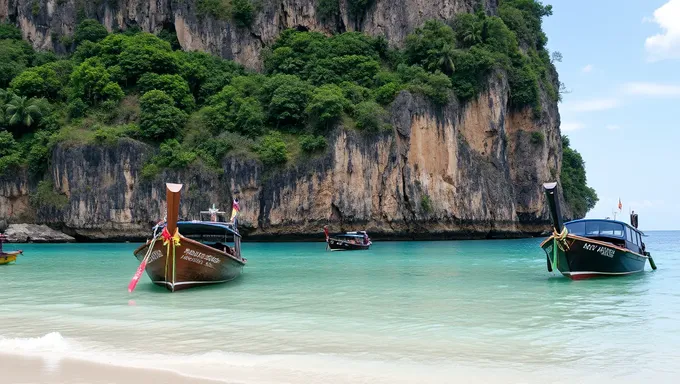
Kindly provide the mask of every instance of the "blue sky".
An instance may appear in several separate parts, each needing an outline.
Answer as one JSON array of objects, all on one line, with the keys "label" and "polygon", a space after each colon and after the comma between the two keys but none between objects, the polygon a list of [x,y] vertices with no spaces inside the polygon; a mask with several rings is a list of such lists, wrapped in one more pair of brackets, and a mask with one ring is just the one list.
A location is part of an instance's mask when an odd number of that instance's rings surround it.
[{"label": "blue sky", "polygon": [[[564,58],[561,63],[556,63],[560,78],[570,92],[564,95],[560,108],[562,133],[570,138],[572,146],[581,153],[586,163],[588,184],[597,191],[600,201],[587,217],[612,216],[613,210],[628,223],[629,208],[639,213],[640,228],[644,230],[680,229],[680,0],[543,0],[544,4],[553,4],[553,16],[544,19],[544,29],[549,39],[548,50],[561,52]],[[621,214],[616,207],[620,197],[623,207]]]}]

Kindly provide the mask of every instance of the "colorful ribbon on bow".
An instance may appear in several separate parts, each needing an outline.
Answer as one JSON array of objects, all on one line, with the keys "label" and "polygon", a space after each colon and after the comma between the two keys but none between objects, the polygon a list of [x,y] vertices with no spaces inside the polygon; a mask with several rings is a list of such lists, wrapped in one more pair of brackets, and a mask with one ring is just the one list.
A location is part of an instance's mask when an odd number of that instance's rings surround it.
[{"label": "colorful ribbon on bow", "polygon": [[168,246],[171,239],[173,242],[175,247],[180,246],[180,238],[179,234],[178,229],[176,229],[174,235],[170,235],[169,230],[168,232],[167,227],[166,226],[163,230],[161,235],[163,239],[163,244],[164,246]]},{"label": "colorful ribbon on bow", "polygon": [[171,254],[170,249],[172,244],[172,254],[173,270],[172,283],[174,288],[175,278],[175,267],[176,259],[175,261],[176,251],[175,253],[176,247],[180,246],[180,236],[177,228],[176,227],[174,235],[170,235],[169,231],[168,231],[166,226],[163,230],[161,236],[163,239],[163,245],[167,247],[166,255],[165,276],[165,280],[167,283],[167,274],[168,262]]}]

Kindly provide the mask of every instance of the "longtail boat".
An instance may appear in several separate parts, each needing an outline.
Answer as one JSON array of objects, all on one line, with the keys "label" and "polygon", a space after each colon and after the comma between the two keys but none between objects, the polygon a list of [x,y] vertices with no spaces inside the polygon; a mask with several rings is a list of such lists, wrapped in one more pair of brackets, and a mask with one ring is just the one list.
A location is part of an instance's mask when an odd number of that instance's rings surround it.
[{"label": "longtail boat", "polygon": [[358,231],[348,232],[331,236],[329,234],[327,226],[324,226],[324,231],[326,238],[327,250],[336,251],[361,250],[368,250],[372,243],[366,231]]},{"label": "longtail boat", "polygon": [[[129,287],[129,292],[133,290],[144,269],[153,283],[166,288],[171,292],[194,287],[228,282],[240,276],[247,261],[241,254],[241,238],[237,226],[237,217],[240,210],[237,198],[233,201],[231,221],[227,222],[218,221],[218,214],[225,214],[214,208],[200,212],[201,216],[207,212],[210,216],[209,220],[178,221],[181,184],[167,183],[166,187],[167,203],[167,221],[159,223],[154,227],[154,233],[151,239],[134,251],[134,255],[140,262],[140,267]],[[234,243],[230,247],[227,243]]]},{"label": "longtail boat", "polygon": [[546,254],[548,271],[557,270],[565,276],[575,280],[596,277],[628,275],[644,271],[645,264],[648,260],[652,269],[656,269],[656,265],[650,253],[645,250],[645,245],[642,240],[644,233],[638,229],[638,218],[637,214],[631,214],[631,224],[609,219],[585,219],[570,221],[563,224],[560,208],[556,195],[557,182],[543,184],[548,203],[553,226],[553,234],[541,243],[541,247]]},{"label": "longtail boat", "polygon": [[0,234],[0,265],[4,265],[16,262],[17,256],[24,252],[21,250],[5,252],[3,250],[3,243],[7,241],[7,237],[3,234]]}]

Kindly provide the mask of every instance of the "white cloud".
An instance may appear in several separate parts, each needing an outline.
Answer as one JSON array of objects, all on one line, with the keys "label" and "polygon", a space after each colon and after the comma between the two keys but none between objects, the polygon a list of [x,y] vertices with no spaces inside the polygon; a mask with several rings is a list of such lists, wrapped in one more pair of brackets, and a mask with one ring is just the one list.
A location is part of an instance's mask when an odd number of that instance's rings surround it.
[{"label": "white cloud", "polygon": [[565,123],[561,123],[561,130],[564,132],[568,132],[575,131],[585,128],[584,124],[577,122],[567,122]]},{"label": "white cloud", "polygon": [[641,82],[634,82],[632,83],[628,83],[624,85],[624,92],[631,95],[670,97],[676,97],[680,96],[680,85],[665,84]]},{"label": "white cloud", "polygon": [[610,124],[611,125],[607,125],[606,128],[611,131],[619,130],[622,128],[618,125]]},{"label": "white cloud", "polygon": [[656,61],[666,59],[680,59],[680,0],[670,0],[659,8],[655,10],[652,21],[660,26],[661,32],[653,36],[648,37],[645,42],[645,47],[649,55],[650,61]]},{"label": "white cloud", "polygon": [[589,64],[582,68],[582,72],[586,73],[590,73],[594,68],[595,67],[591,64]]},{"label": "white cloud", "polygon": [[576,112],[583,112],[602,111],[617,108],[620,104],[619,100],[615,99],[609,99],[605,98],[603,99],[595,99],[578,101],[572,102],[568,102],[563,104],[563,109]]}]

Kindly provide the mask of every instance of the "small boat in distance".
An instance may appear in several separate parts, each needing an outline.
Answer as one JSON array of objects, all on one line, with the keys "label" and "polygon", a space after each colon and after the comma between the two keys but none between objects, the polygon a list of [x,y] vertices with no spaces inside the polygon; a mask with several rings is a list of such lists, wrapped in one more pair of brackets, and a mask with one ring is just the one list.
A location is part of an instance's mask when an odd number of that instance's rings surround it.
[{"label": "small boat in distance", "polygon": [[18,255],[23,254],[23,251],[21,250],[5,252],[3,250],[3,243],[7,241],[7,237],[3,234],[0,234],[0,265],[4,265],[9,264],[15,262]]},{"label": "small boat in distance", "polygon": [[541,243],[541,248],[545,251],[547,258],[547,268],[549,272],[557,270],[565,276],[574,280],[604,276],[616,276],[627,275],[644,271],[645,264],[648,260],[653,270],[657,268],[649,252],[645,252],[645,245],[642,240],[644,233],[637,229],[638,220],[635,214],[631,215],[631,225],[619,221],[606,219],[584,219],[571,221],[563,224],[560,208],[556,196],[557,182],[543,184],[548,202],[553,225],[553,234]]},{"label": "small boat in distance", "polygon": [[[132,292],[144,269],[154,284],[166,287],[170,292],[198,286],[228,282],[240,276],[247,260],[241,256],[241,237],[237,228],[237,217],[240,210],[238,200],[233,200],[231,222],[218,222],[218,214],[225,214],[214,207],[199,214],[210,214],[210,221],[195,220],[189,221],[178,221],[181,184],[166,184],[167,194],[167,222],[155,225],[153,237],[133,253],[141,263],[127,290]],[[233,242],[233,246],[226,245]]]},{"label": "small boat in distance", "polygon": [[330,237],[327,226],[324,226],[324,231],[326,238],[327,245],[326,250],[330,249],[332,251],[357,250],[368,250],[372,243],[370,239],[365,231],[348,232]]}]

